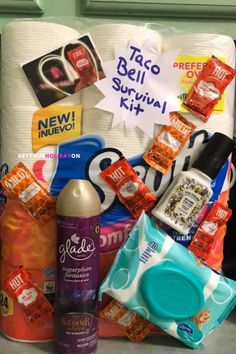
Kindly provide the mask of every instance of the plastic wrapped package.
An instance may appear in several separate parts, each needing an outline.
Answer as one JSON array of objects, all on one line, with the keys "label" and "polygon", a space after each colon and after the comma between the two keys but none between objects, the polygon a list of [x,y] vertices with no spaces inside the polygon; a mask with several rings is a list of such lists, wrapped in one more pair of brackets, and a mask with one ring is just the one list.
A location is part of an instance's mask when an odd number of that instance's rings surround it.
[{"label": "plastic wrapped package", "polygon": [[55,218],[44,225],[39,224],[37,220],[33,219],[20,203],[14,200],[9,199],[1,217],[1,239],[2,243],[1,258],[1,295],[3,299],[3,305],[1,308],[1,329],[4,334],[11,338],[16,340],[37,341],[42,341],[51,339],[54,334],[54,323],[52,319],[43,325],[39,325],[35,324],[33,330],[31,326],[27,321],[21,310],[20,305],[13,301],[6,291],[4,282],[7,275],[21,267],[29,270],[33,281],[41,288],[48,299],[53,305],[55,286]]},{"label": "plastic wrapped package", "polygon": [[175,242],[143,212],[130,234],[129,238],[119,251],[111,269],[100,288],[100,298],[105,292],[132,311],[160,327],[168,333],[194,349],[202,347],[204,338],[221,324],[236,304],[236,282],[216,273],[197,260],[194,255],[181,245]]},{"label": "plastic wrapped package", "polygon": [[[114,125],[112,112],[95,107],[105,96],[93,82],[104,77],[103,65],[116,59],[116,49],[123,51],[131,44],[153,51],[152,55],[158,55],[177,50],[176,57],[171,65],[178,83],[177,93],[178,99],[183,101],[194,80],[206,62],[213,54],[233,67],[235,59],[234,41],[229,37],[218,33],[184,33],[178,34],[172,29],[166,29],[156,24],[132,21],[98,20],[80,18],[62,19],[45,19],[39,20],[30,19],[14,21],[6,26],[2,35],[1,98],[1,163],[7,163],[11,170],[21,160],[34,175],[38,182],[56,197],[67,182],[71,179],[88,179],[96,189],[100,197],[102,205],[100,249],[100,277],[102,282],[110,268],[117,252],[130,233],[135,222],[133,217],[99,175],[103,169],[124,155],[135,171],[158,200],[176,174],[182,170],[187,170],[214,132],[218,131],[232,137],[234,114],[233,106],[234,82],[227,88],[219,104],[209,120],[205,123],[195,117],[181,105],[180,112],[185,118],[195,124],[196,128],[177,157],[168,173],[164,175],[150,167],[143,159],[143,155],[153,139],[136,126],[127,136],[125,122]],[[33,279],[41,288],[49,300],[53,302],[55,262],[55,219],[42,226],[28,214],[18,201],[9,199],[1,217],[1,284],[3,303],[10,300],[3,288],[3,281],[10,272],[21,266],[29,270]],[[6,335],[16,340],[37,341],[52,339],[54,335],[52,322],[46,327],[32,331],[14,302],[10,303],[14,311],[7,312],[3,305],[1,309],[0,330]],[[189,234],[185,236],[168,229],[168,232],[176,242],[188,246],[198,225],[215,200],[219,199],[226,204],[228,199],[230,168],[230,161],[227,161],[212,184],[213,196],[202,212]],[[211,258],[212,264],[217,270],[221,269],[225,228],[220,230]],[[123,336],[124,332],[118,327],[112,326],[101,320],[99,330],[101,336]],[[55,135],[55,144],[42,145],[38,151],[32,143],[32,136],[47,139],[47,135]],[[71,106],[71,113],[47,115],[47,108],[49,104],[55,107]],[[76,127],[77,119],[73,112],[74,105],[82,105],[81,133]],[[41,119],[36,122],[32,131],[32,123],[34,112],[42,109]],[[73,130],[72,139],[63,139],[63,130]],[[154,133],[160,130],[162,125],[155,124]],[[56,134],[61,136],[57,142]],[[101,307],[107,305],[105,300]]]}]

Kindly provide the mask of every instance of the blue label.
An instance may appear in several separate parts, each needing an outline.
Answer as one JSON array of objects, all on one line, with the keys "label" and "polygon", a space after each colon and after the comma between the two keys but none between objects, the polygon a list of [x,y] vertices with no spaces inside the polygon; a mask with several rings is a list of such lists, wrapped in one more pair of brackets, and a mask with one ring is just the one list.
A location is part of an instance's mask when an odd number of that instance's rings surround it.
[{"label": "blue label", "polygon": [[202,332],[196,327],[195,323],[190,320],[185,320],[184,323],[180,323],[180,321],[177,321],[177,325],[179,323],[178,327],[177,328],[177,333],[182,340],[187,344],[189,343],[196,342],[194,343],[201,341],[201,340],[203,336]]},{"label": "blue label", "polygon": [[[100,197],[102,205],[102,211],[101,224],[106,225],[116,223],[122,220],[127,220],[133,218],[128,210],[121,204],[113,191],[104,182],[99,176],[103,169],[120,158],[124,154],[115,148],[105,147],[105,141],[101,136],[93,134],[89,134],[73,140],[60,144],[58,154],[70,154],[75,152],[80,154],[80,159],[58,159],[58,163],[55,174],[51,183],[50,190],[53,195],[58,195],[62,189],[70,179],[86,179],[90,181],[97,191]],[[159,198],[171,182],[176,174],[182,170],[187,170],[190,165],[192,156],[199,147],[203,148],[210,138],[210,134],[203,130],[194,132],[188,143],[173,163],[171,171],[168,174],[164,175],[147,165],[143,158],[143,153],[127,159],[139,176],[155,195]],[[216,179],[212,181],[213,196],[210,200],[216,200],[222,188],[228,168],[228,160],[222,168]]]},{"label": "blue label", "polygon": [[182,324],[178,326],[178,329],[184,331],[189,332],[187,333],[193,334],[194,333],[193,329],[188,325],[186,324]]}]

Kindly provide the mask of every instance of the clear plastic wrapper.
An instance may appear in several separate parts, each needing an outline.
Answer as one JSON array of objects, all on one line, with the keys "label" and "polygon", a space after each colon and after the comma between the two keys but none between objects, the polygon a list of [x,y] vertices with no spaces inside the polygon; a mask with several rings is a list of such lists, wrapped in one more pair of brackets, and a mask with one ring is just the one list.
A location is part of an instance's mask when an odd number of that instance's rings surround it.
[{"label": "clear plastic wrapper", "polygon": [[[232,38],[224,34],[215,33],[214,28],[209,34],[190,29],[185,32],[168,28],[158,23],[147,23],[143,21],[134,21],[76,18],[44,18],[39,20],[33,19],[16,20],[6,25],[2,35],[1,92],[1,163],[6,163],[10,170],[20,162],[25,164],[39,184],[56,197],[70,179],[88,179],[96,189],[100,197],[102,205],[100,249],[100,276],[102,281],[110,268],[117,252],[129,234],[135,222],[134,218],[102,179],[100,173],[123,155],[143,182],[155,197],[159,198],[178,172],[189,168],[193,159],[197,156],[214,132],[219,131],[231,137],[233,133],[234,109],[234,80],[227,88],[208,121],[204,123],[187,110],[182,104],[193,83],[210,57],[214,55],[228,65],[235,66],[235,47]],[[155,124],[148,119],[144,126],[153,128],[153,136],[148,135],[136,126],[126,135],[126,121],[114,124],[114,113],[96,107],[105,97],[96,84],[103,81],[106,63],[116,60],[116,48],[124,54],[130,45],[136,46],[146,58],[143,62],[149,68],[149,57],[158,65],[156,55],[167,55],[173,51],[177,54],[166,74],[178,83],[174,96],[179,100],[180,106],[179,113],[197,127],[191,135],[165,175],[149,166],[144,160],[143,156],[155,135],[162,128],[162,124]],[[48,298],[53,301],[55,281],[55,218],[44,225],[38,224],[18,202],[9,198],[7,204],[2,204],[1,229],[1,278],[6,276],[18,266],[23,266],[29,270]],[[24,318],[13,305],[12,313],[1,307],[0,330],[14,340],[43,341],[54,337],[53,323],[49,323],[47,327],[39,327],[32,333]],[[170,230],[171,236],[178,242],[186,246],[191,242],[194,232],[213,202],[219,198],[226,205],[228,197],[230,164],[228,160],[217,177],[212,183],[213,196],[189,234],[185,236]],[[35,112],[42,108],[41,104],[46,107],[50,103],[54,109],[58,104],[62,109],[38,119],[32,131],[32,121]],[[82,105],[81,131],[78,127],[76,116],[70,115],[61,107]],[[100,321],[101,325],[99,332],[111,336],[125,334],[117,327],[104,325],[104,321]],[[221,241],[219,247],[215,249],[212,263],[220,269],[223,256],[223,244]],[[143,105],[148,96],[150,101],[156,94],[156,90],[150,89],[149,95],[144,92],[139,92]],[[48,135],[52,139],[49,144],[43,144],[39,137]],[[36,147],[40,147],[36,152],[31,142],[34,135]],[[113,96],[110,90],[107,101],[113,102]],[[1,283],[2,296],[9,301]],[[151,71],[144,67],[139,67],[141,77],[144,70]],[[156,104],[156,109],[160,111],[161,98]],[[132,101],[134,91],[129,91]],[[134,65],[141,66],[139,59]],[[61,134],[66,131],[66,140]],[[168,99],[162,96],[162,102]],[[165,84],[162,91],[166,90]]]}]

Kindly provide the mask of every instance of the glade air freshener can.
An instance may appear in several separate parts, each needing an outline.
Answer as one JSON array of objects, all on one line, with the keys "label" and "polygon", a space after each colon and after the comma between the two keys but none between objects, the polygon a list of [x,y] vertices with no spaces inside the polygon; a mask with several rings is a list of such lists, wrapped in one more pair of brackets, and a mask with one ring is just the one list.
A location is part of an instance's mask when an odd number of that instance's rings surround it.
[{"label": "glade air freshener can", "polygon": [[97,296],[99,281],[99,247],[101,203],[98,195],[90,182],[86,180],[70,180],[60,193],[57,200],[57,275],[56,298],[56,352],[60,354],[89,354],[96,352],[97,342]]}]

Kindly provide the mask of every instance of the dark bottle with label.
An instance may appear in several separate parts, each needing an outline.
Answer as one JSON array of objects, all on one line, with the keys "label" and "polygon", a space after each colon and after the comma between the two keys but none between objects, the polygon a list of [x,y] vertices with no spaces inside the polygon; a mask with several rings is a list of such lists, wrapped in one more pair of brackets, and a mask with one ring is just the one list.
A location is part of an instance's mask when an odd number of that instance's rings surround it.
[{"label": "dark bottle with label", "polygon": [[57,276],[56,299],[56,352],[60,354],[89,354],[96,352],[97,342],[97,295],[99,283],[99,247],[101,203],[98,195],[90,182],[85,180],[70,180],[60,193],[57,200]]}]

